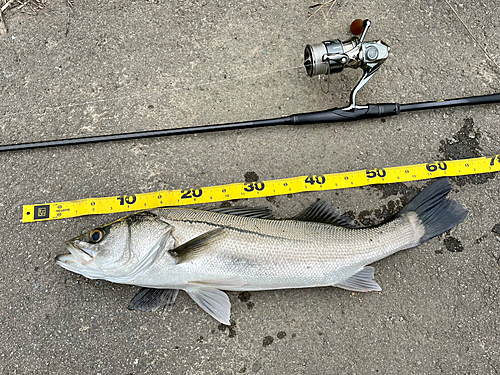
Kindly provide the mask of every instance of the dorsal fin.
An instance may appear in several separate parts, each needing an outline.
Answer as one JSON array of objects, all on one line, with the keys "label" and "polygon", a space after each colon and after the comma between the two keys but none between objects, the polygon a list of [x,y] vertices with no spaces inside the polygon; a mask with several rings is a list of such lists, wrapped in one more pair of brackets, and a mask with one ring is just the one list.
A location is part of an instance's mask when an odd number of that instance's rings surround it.
[{"label": "dorsal fin", "polygon": [[224,233],[225,229],[223,228],[218,228],[211,231],[205,233],[173,249],[169,250],[169,254],[177,259],[177,264],[193,258],[201,254],[207,247],[218,239]]},{"label": "dorsal fin", "polygon": [[248,207],[219,207],[217,208],[206,209],[206,211],[214,212],[224,214],[240,216],[256,218],[267,219],[274,219],[274,215],[270,209],[266,207],[258,207],[254,208]]},{"label": "dorsal fin", "polygon": [[306,209],[301,213],[292,218],[292,220],[318,222],[330,224],[347,228],[359,228],[357,224],[353,222],[350,218],[342,214],[339,208],[332,208],[330,202],[325,200],[318,200]]}]

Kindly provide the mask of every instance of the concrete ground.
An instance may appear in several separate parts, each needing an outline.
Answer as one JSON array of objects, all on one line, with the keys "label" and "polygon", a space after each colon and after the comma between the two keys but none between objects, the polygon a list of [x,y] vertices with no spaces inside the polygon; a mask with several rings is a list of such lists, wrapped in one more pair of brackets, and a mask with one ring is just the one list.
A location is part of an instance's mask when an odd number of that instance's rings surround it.
[{"label": "concrete ground", "polygon": [[[267,128],[128,142],[67,147],[1,154],[0,213],[0,361],[3,374],[228,374],[247,373],[276,374],[497,374],[500,370],[499,268],[500,250],[499,177],[495,175],[455,179],[451,196],[471,211],[467,219],[447,235],[375,263],[376,279],[384,291],[378,293],[358,294],[334,288],[228,293],[232,304],[232,327],[221,326],[182,292],[172,312],[137,313],[126,308],[139,288],[86,279],[57,267],[53,258],[64,251],[64,241],[118,218],[110,215],[27,224],[21,224],[22,204],[26,204],[240,182],[255,174],[262,180],[496,154],[500,152],[500,105],[492,105],[408,113],[387,119],[341,124]],[[72,8],[61,0],[51,0],[37,16],[11,12],[3,15],[9,32],[0,36],[0,119],[2,144],[258,119],[344,106],[361,72],[350,70],[331,77],[331,93],[323,93],[317,79],[309,79],[301,65],[304,45],[328,39],[350,39],[349,24],[354,18],[369,18],[374,22],[367,39],[382,39],[392,47],[391,55],[378,74],[359,94],[359,102],[410,102],[488,94],[500,91],[500,5],[492,1],[425,0],[338,1],[308,18],[310,1],[302,0],[278,1],[159,0],[121,1],[75,1]],[[245,201],[236,204],[271,207],[279,217],[292,216],[320,197],[327,198],[363,224],[376,224],[411,198],[426,182],[418,182]],[[458,14],[478,41],[473,39],[451,8]]]}]

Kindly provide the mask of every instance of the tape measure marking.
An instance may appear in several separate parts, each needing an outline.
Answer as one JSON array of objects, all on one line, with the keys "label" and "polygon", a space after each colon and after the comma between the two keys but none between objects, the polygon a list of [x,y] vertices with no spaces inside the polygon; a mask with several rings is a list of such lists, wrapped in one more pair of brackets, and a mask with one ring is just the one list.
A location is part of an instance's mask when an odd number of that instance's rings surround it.
[{"label": "tape measure marking", "polygon": [[422,164],[383,168],[378,168],[347,172],[319,175],[311,175],[273,180],[245,183],[237,183],[207,187],[198,187],[189,189],[167,190],[148,193],[122,195],[111,197],[91,198],[72,201],[27,205],[23,205],[23,223],[69,218],[87,215],[114,213],[150,209],[166,206],[179,206],[195,204],[220,202],[229,200],[275,196],[305,192],[333,190],[379,184],[414,181],[449,176],[455,176],[496,172],[500,171],[500,154],[490,157],[483,157],[467,159],[446,161],[438,161]]}]

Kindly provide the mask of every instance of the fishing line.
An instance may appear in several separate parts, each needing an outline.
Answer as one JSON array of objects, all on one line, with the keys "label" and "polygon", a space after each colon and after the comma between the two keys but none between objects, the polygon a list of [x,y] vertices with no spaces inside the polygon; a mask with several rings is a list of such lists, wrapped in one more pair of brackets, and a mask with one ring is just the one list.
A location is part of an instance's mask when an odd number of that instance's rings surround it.
[{"label": "fishing line", "polygon": [[[223,83],[233,81],[250,79],[262,76],[294,70],[303,69],[303,64],[298,66],[290,67],[243,76],[239,76],[203,83],[186,85],[181,87],[162,88],[154,89],[148,92],[144,92],[135,94],[110,98],[100,98],[82,102],[75,102],[57,106],[38,108],[30,110],[24,110],[2,114],[1,113],[0,117],[12,117],[20,115],[33,114],[41,114],[47,111],[61,110],[106,102],[116,101],[137,98],[151,97],[152,94],[160,94],[166,92],[171,92],[194,89]],[[11,106],[15,103],[13,102],[6,104]]]},{"label": "fishing line", "polygon": [[356,171],[319,175],[307,175],[296,177],[246,183],[237,183],[214,186],[191,188],[175,190],[165,190],[147,193],[133,194],[129,193],[110,197],[91,198],[71,201],[23,205],[23,223],[72,218],[87,215],[118,213],[140,210],[146,210],[161,207],[172,207],[196,204],[214,203],[238,199],[258,198],[307,192],[325,191],[372,185],[414,181],[437,178],[497,172],[500,171],[500,154],[492,156],[458,160],[436,161],[428,163],[395,167],[365,169]]},{"label": "fishing line", "polygon": [[468,33],[474,41],[482,50],[490,62],[492,62],[496,67],[496,68],[500,69],[500,67],[497,63],[490,55],[487,51],[485,47],[480,43],[472,33],[469,27],[467,26],[458,13],[453,7],[448,0],[444,0],[448,6],[464,27]]}]

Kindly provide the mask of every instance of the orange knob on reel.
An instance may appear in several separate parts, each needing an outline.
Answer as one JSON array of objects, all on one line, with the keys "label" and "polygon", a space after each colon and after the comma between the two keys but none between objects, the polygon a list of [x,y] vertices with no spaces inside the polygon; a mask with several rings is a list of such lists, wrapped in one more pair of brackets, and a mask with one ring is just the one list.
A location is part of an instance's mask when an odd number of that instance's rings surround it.
[{"label": "orange knob on reel", "polygon": [[354,35],[361,35],[365,27],[362,19],[356,19],[351,23],[350,28],[350,32]]}]

